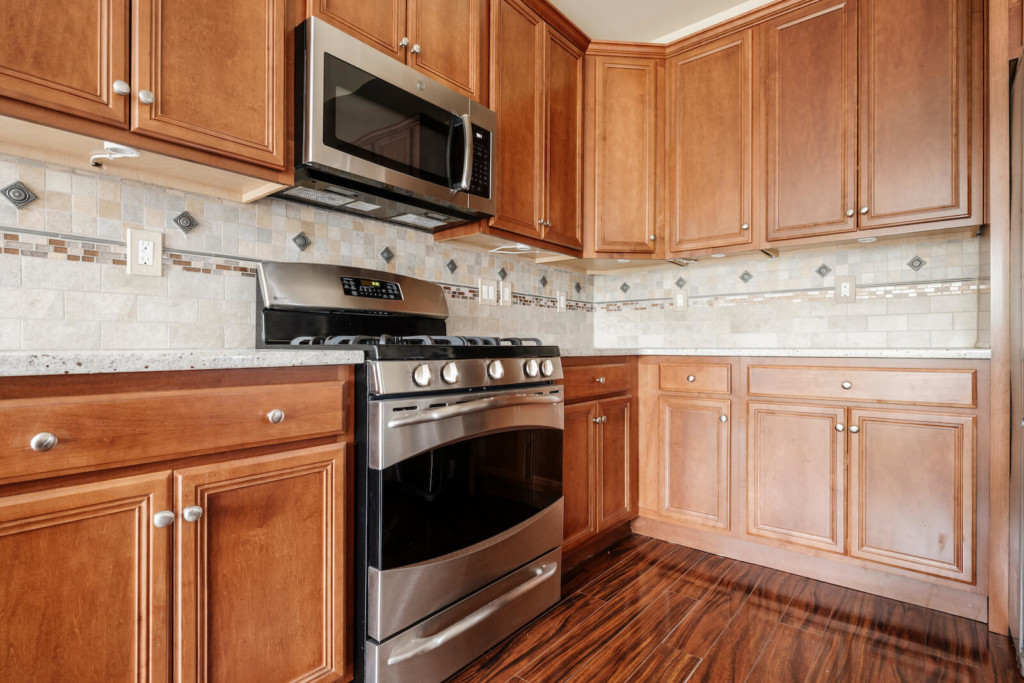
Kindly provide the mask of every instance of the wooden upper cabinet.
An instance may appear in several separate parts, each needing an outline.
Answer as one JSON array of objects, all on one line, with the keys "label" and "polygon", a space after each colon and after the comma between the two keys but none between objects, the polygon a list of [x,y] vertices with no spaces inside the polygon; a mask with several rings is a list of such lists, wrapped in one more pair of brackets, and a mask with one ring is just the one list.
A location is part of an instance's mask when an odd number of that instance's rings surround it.
[{"label": "wooden upper cabinet", "polygon": [[[133,22],[133,130],[159,138],[181,143],[245,161],[280,167],[284,167],[284,74],[285,0],[226,0],[198,3],[187,0],[136,0]],[[154,94],[151,105],[138,99],[144,90]]]},{"label": "wooden upper cabinet", "polygon": [[856,231],[857,227],[856,167],[857,133],[857,0],[825,0],[767,22],[762,29],[765,76],[763,89],[766,145],[764,169],[767,191],[766,219],[767,239],[772,240]]},{"label": "wooden upper cabinet", "polygon": [[656,248],[656,235],[661,231],[657,221],[657,199],[656,194],[660,132],[658,111],[664,60],[657,58],[598,56],[586,57],[586,141],[584,158],[585,170],[585,226],[592,239],[592,250],[598,253],[654,254]]},{"label": "wooden upper cabinet", "polygon": [[[177,545],[176,560],[177,606],[175,613],[179,660],[176,666],[180,682],[255,680],[294,681],[338,681],[347,669],[345,616],[349,594],[345,587],[346,527],[344,522],[345,446],[331,445],[175,471],[175,508],[182,514],[175,523]],[[203,510],[198,521],[189,522],[182,517],[192,505]]]},{"label": "wooden upper cabinet", "polygon": [[[313,15],[330,23],[383,52],[399,60],[404,62],[406,48],[401,43],[402,39],[408,37],[406,21],[407,15],[406,0],[374,0],[370,2],[363,0],[313,0]],[[437,4],[443,4],[438,0]]]},{"label": "wooden upper cabinet", "polygon": [[666,79],[668,114],[668,178],[669,252],[679,252],[709,248],[752,244],[756,226],[752,225],[751,177],[752,125],[752,33],[746,30],[683,53],[668,60]]},{"label": "wooden upper cabinet", "polygon": [[[486,105],[488,101],[488,23],[487,0],[408,0],[408,16],[407,31],[411,42],[408,55],[409,65],[456,90]],[[418,45],[420,51],[413,49]]]},{"label": "wooden upper cabinet", "polygon": [[539,239],[543,237],[541,206],[543,167],[543,133],[544,79],[543,68],[546,28],[542,20],[519,0],[497,0],[492,4],[491,107],[497,114],[499,149],[496,162],[497,212],[490,225],[515,233]]},{"label": "wooden upper cabinet", "polygon": [[3,7],[3,38],[0,42],[0,95],[127,128],[130,97],[116,94],[113,89],[114,80],[130,82],[128,40],[129,0],[79,0],[55,3],[42,3],[35,0],[5,0]]},{"label": "wooden upper cabinet", "polygon": [[582,167],[582,110],[583,54],[558,34],[548,28],[545,41],[546,88],[545,125],[545,225],[544,240],[575,249],[582,249],[581,179]]},{"label": "wooden upper cabinet", "polygon": [[973,86],[971,0],[860,0],[860,204],[860,228],[873,228],[947,219],[970,218],[973,210],[979,223],[982,197],[971,193],[972,181],[979,181],[980,128],[980,100],[983,89],[980,82]]},{"label": "wooden upper cabinet", "polygon": [[7,681],[170,681],[170,560],[174,527],[155,528],[153,514],[171,509],[170,473],[164,472],[0,498],[0,623],[4,624],[4,645],[0,649],[0,678]]}]

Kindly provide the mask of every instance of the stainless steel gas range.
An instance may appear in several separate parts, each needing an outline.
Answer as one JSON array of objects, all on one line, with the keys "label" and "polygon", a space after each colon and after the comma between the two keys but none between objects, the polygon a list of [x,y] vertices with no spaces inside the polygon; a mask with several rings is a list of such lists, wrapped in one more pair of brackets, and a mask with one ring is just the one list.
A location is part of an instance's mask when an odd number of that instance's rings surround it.
[{"label": "stainless steel gas range", "polygon": [[556,381],[562,377],[558,348],[534,340],[446,336],[447,305],[442,289],[434,284],[389,273],[327,265],[270,263],[259,265],[257,348],[354,349],[365,351],[367,362],[357,369],[355,628],[356,680],[439,682],[559,600],[561,578],[563,393]]}]

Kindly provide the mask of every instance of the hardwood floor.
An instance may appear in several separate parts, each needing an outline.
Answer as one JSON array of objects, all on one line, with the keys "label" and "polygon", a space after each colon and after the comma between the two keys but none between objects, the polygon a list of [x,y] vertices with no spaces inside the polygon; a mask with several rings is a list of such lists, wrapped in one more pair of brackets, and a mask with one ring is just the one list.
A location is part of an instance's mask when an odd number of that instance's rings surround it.
[{"label": "hardwood floor", "polygon": [[872,681],[1019,681],[1009,638],[989,634],[982,623],[635,535],[582,563],[563,577],[563,598],[557,605],[477,659],[450,680],[460,683],[491,681],[499,683],[701,681]]}]

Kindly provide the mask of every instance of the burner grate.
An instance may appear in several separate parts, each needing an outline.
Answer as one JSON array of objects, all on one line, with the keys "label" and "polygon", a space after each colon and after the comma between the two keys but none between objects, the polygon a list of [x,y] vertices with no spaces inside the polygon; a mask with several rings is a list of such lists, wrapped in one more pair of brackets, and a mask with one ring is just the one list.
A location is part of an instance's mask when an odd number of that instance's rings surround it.
[{"label": "burner grate", "polygon": [[291,339],[289,345],[297,346],[314,345],[332,346],[355,345],[414,345],[437,346],[524,346],[530,343],[540,347],[542,343],[538,338],[520,338],[514,337],[504,338],[488,336],[447,336],[421,335],[399,336],[384,334],[378,336],[367,335],[301,336]]}]

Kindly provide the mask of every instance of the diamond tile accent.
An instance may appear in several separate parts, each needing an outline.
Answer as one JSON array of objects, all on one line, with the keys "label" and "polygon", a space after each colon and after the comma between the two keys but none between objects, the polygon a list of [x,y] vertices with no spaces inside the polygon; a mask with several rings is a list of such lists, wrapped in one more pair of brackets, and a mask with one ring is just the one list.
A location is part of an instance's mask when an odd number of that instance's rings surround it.
[{"label": "diamond tile accent", "polygon": [[918,256],[914,256],[906,265],[916,272],[920,270],[927,262],[922,258]]},{"label": "diamond tile accent", "polygon": [[675,285],[679,288],[681,289],[685,286],[687,282],[684,278],[680,277],[675,281]]},{"label": "diamond tile accent", "polygon": [[387,263],[394,259],[396,255],[390,248],[391,247],[386,246],[379,254],[383,260]]},{"label": "diamond tile accent", "polygon": [[547,286],[548,282],[546,276],[542,276],[540,279],[540,283],[542,287],[542,288]]},{"label": "diamond tile accent", "polygon": [[508,274],[506,270],[502,267],[497,273],[499,277],[502,281],[506,279]]},{"label": "diamond tile accent", "polygon": [[744,271],[739,277],[739,279],[746,283],[750,282],[754,276],[748,271]]},{"label": "diamond tile accent", "polygon": [[37,196],[33,193],[20,181],[17,181],[0,189],[0,194],[18,209],[37,199]]},{"label": "diamond tile accent", "polygon": [[825,277],[833,271],[828,265],[823,263],[814,271],[821,277]]},{"label": "diamond tile accent", "polygon": [[300,232],[293,236],[292,241],[296,244],[300,251],[304,251],[312,242],[312,241],[304,232]]},{"label": "diamond tile accent", "polygon": [[454,259],[451,259],[447,262],[446,267],[450,273],[454,274],[454,273],[458,268],[458,266]]},{"label": "diamond tile accent", "polygon": [[177,215],[172,220],[173,223],[186,234],[190,233],[194,229],[199,226],[199,221],[187,211],[183,211]]},{"label": "diamond tile accent", "polygon": [[574,287],[575,293],[580,294],[582,290],[582,285],[578,282],[576,282]]},{"label": "diamond tile accent", "polygon": [[627,283],[623,282],[619,289],[624,293],[624,294],[628,292],[631,286]]}]

